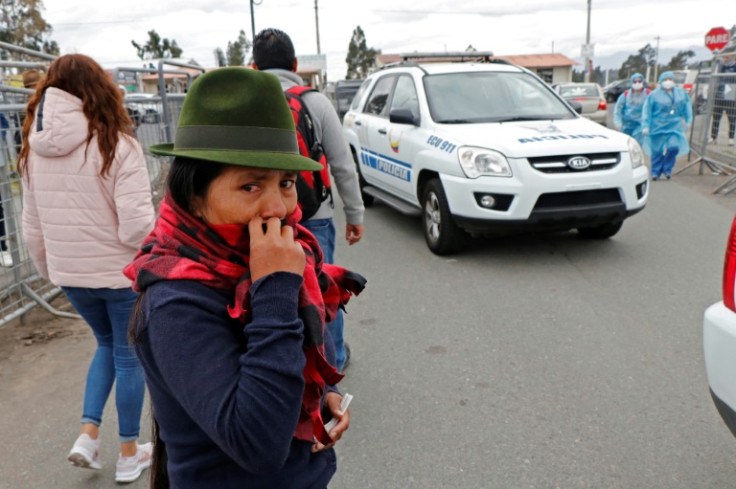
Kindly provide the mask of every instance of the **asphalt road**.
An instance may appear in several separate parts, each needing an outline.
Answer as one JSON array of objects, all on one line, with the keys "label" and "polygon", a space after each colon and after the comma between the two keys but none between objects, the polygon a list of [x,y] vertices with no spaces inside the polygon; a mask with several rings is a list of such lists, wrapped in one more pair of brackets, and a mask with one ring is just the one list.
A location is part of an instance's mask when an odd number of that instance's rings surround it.
[{"label": "asphalt road", "polygon": [[[626,221],[620,233],[607,241],[584,241],[572,233],[473,241],[466,251],[451,257],[438,257],[427,251],[418,219],[407,218],[379,204],[367,210],[365,238],[352,248],[338,243],[337,262],[367,276],[368,289],[348,306],[345,335],[352,348],[352,362],[340,387],[353,395],[352,426],[338,446],[339,470],[330,489],[381,488],[715,489],[732,487],[736,476],[736,442],[718,416],[710,400],[703,362],[701,333],[703,309],[719,299],[722,261],[727,233],[736,207],[736,196],[710,195],[719,178],[693,170],[669,182],[653,182],[648,208]],[[103,471],[86,471],[69,467],[64,459],[77,433],[84,377],[94,339],[82,323],[50,319],[45,311],[35,310],[29,325],[0,328],[0,440],[0,489],[53,488],[112,488],[116,453],[114,408],[109,403],[103,428]],[[55,339],[25,346],[22,337],[31,328],[60,332]],[[127,487],[148,487],[144,479]]]},{"label": "asphalt road", "polygon": [[352,248],[338,250],[340,260],[369,276],[368,290],[349,307],[345,334],[352,347],[353,361],[342,387],[353,394],[353,426],[339,451],[341,467],[332,488],[683,488],[727,488],[736,480],[735,441],[711,405],[703,363],[701,331],[703,309],[719,299],[723,252],[734,209],[734,196],[712,196],[702,185],[712,177],[692,174],[653,184],[649,207],[626,222],[621,232],[610,241],[581,241],[574,233],[498,240],[477,240],[466,252],[449,258],[434,257],[425,247],[419,223],[378,205],[367,212],[365,240]]}]

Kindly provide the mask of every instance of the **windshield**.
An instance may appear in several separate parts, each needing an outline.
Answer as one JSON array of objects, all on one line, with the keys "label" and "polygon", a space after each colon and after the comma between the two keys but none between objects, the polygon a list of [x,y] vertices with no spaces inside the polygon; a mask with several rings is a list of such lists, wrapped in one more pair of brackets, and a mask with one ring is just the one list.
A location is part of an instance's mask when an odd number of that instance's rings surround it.
[{"label": "windshield", "polygon": [[532,120],[572,119],[577,116],[542,82],[527,73],[490,72],[464,72],[432,75],[424,76],[424,84],[431,115],[434,121],[440,123],[467,123],[500,122]]}]

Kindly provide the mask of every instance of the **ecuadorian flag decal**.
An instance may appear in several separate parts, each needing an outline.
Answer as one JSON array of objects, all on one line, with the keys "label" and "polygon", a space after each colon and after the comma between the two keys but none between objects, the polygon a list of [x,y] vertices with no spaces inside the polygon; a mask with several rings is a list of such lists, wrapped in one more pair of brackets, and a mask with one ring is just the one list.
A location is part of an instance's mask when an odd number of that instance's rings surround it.
[{"label": "ecuadorian flag decal", "polygon": [[396,178],[406,181],[410,181],[411,173],[411,166],[406,163],[390,157],[372,151],[365,147],[361,147],[361,163],[372,168]]},{"label": "ecuadorian flag decal", "polygon": [[398,136],[395,140],[392,136],[392,132],[390,130],[389,135],[389,140],[390,146],[393,152],[398,154],[399,153],[399,149],[401,136],[401,132],[399,132]]}]

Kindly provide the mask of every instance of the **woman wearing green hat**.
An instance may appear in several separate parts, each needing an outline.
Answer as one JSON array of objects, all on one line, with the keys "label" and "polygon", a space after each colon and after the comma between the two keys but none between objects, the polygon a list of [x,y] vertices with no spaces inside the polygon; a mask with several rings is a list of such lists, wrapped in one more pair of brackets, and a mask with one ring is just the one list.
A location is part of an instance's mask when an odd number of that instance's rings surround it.
[{"label": "woman wearing green hat", "polygon": [[[298,223],[300,217],[295,184],[297,171],[317,169],[318,163],[299,155],[292,116],[275,75],[241,68],[223,68],[203,74],[191,86],[183,105],[174,143],[150,147],[153,153],[174,156],[156,226],[125,273],[141,293],[130,331],[145,372],[153,408],[155,441],[152,474],[153,487],[189,488],[326,488],[337,467],[333,446],[350,424],[349,411],[340,411],[341,396],[334,386],[342,377],[330,361],[333,354],[323,326],[352,295],[360,292],[366,282],[361,276],[324,262],[316,239]],[[327,433],[324,423],[334,417],[338,424]]]}]

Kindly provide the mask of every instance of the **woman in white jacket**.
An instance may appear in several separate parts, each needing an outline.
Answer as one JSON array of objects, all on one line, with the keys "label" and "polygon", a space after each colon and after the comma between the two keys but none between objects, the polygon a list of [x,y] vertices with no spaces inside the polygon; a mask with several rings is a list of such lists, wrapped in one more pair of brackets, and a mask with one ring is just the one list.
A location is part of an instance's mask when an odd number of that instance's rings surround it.
[{"label": "woman in white jacket", "polygon": [[23,235],[31,257],[40,274],[63,289],[71,303],[89,324],[97,341],[97,347],[89,368],[85,389],[81,432],[68,456],[74,466],[99,469],[99,429],[105,404],[114,383],[121,449],[116,468],[116,480],[123,483],[135,480],[150,463],[151,445],[137,445],[145,386],[142,370],[126,336],[129,318],[137,296],[122,269],[132,260],[143,239],[153,227],[154,217],[148,174],[142,149],[133,136],[132,123],[123,105],[122,95],[110,76],[92,58],[73,53],[55,60],[29,100],[18,166],[23,186]]}]

